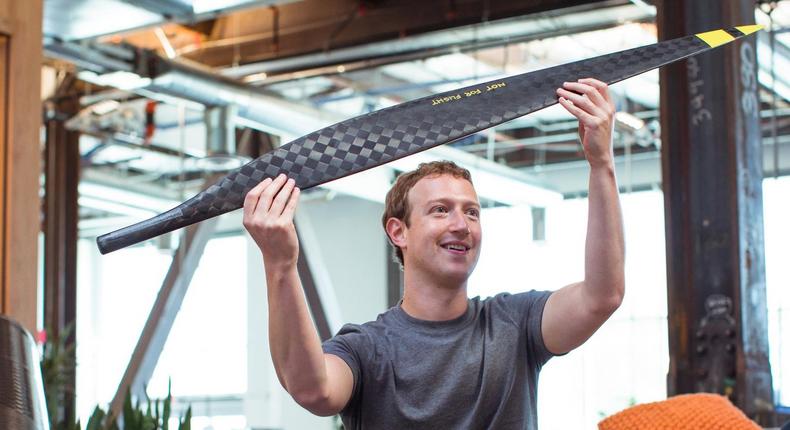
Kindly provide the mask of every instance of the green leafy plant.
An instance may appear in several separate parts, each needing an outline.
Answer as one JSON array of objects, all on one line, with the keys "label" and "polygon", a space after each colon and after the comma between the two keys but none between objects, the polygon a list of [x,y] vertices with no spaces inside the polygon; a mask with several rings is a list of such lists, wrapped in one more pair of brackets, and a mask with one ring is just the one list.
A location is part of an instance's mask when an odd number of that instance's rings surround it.
[{"label": "green leafy plant", "polygon": [[51,430],[75,430],[74,422],[68,423],[66,417],[61,416],[61,406],[65,401],[67,396],[73,397],[74,388],[71,382],[75,369],[74,353],[76,347],[74,343],[69,343],[68,340],[74,329],[74,324],[69,324],[60,331],[57,336],[53,338],[46,335],[50,330],[39,333],[39,340],[42,345],[41,371],[50,426]]},{"label": "green leafy plant", "polygon": [[[74,389],[70,382],[77,366],[74,358],[75,344],[67,341],[73,331],[73,325],[69,325],[62,330],[56,338],[46,338],[44,332],[39,336],[42,346],[41,368],[50,425],[51,430],[83,430],[80,420],[68,420],[60,415],[60,409],[67,395],[73,395]],[[127,390],[123,408],[123,430],[169,430],[172,398],[170,382],[168,384],[168,394],[164,400],[149,398],[144,408],[138,399],[133,403],[131,393]],[[98,405],[88,420],[84,430],[119,430],[118,421]],[[191,430],[190,425],[192,412],[189,406],[184,416],[179,418],[177,430]]]},{"label": "green leafy plant", "polygon": [[[122,420],[124,430],[169,430],[169,423],[171,415],[171,409],[172,397],[169,384],[168,393],[164,400],[156,399],[157,400],[148,399],[144,407],[139,400],[133,402],[131,394],[128,390],[124,401]],[[119,430],[118,422],[114,417],[110,417],[104,410],[97,406],[86,424],[85,430]],[[190,425],[192,414],[190,406],[184,416],[178,419],[178,426],[176,430],[192,430]],[[75,430],[82,430],[78,421]]]}]

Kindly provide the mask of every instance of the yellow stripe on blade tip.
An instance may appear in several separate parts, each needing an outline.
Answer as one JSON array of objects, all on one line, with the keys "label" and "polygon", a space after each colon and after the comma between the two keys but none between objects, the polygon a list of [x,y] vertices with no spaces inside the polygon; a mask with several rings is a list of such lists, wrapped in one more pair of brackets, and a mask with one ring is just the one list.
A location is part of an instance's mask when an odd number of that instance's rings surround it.
[{"label": "yellow stripe on blade tip", "polygon": [[706,43],[711,47],[716,47],[722,45],[736,39],[731,35],[722,29],[701,33],[695,35]]},{"label": "yellow stripe on blade tip", "polygon": [[746,25],[744,26],[736,26],[735,28],[744,34],[744,35],[748,35],[761,30],[765,27],[762,25]]}]

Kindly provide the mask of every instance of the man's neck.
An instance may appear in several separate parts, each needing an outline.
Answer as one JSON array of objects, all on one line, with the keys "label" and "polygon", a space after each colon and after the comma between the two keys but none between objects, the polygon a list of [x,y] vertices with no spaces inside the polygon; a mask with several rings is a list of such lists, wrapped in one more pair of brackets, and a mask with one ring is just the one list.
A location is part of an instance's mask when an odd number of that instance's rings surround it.
[{"label": "man's neck", "polygon": [[408,315],[418,319],[432,321],[444,321],[458,318],[466,312],[468,304],[466,287],[466,283],[455,286],[442,285],[422,279],[416,279],[407,272],[404,276],[404,294],[401,307]]}]

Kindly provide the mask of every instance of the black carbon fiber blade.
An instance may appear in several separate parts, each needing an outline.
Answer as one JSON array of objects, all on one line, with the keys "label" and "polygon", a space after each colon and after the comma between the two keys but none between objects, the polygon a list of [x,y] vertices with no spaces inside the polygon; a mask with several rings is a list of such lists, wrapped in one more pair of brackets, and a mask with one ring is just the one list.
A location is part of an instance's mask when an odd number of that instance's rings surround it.
[{"label": "black carbon fiber blade", "polygon": [[555,91],[565,82],[591,76],[610,84],[705,51],[759,30],[761,26],[744,26],[698,34],[479,84],[407,102],[337,123],[294,140],[230,173],[216,184],[176,207],[150,219],[98,237],[97,242],[101,253],[110,252],[209,218],[240,208],[247,192],[264,179],[283,174],[295,179],[297,187],[306,189],[374,167],[443,144],[558,103]]}]

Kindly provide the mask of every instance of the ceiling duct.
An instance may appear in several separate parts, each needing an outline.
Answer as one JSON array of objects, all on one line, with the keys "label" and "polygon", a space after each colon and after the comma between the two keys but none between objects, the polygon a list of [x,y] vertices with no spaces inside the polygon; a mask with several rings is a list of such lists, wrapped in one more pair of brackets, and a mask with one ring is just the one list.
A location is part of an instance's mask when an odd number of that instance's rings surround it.
[{"label": "ceiling duct", "polygon": [[655,10],[646,10],[631,4],[611,1],[558,10],[445,29],[396,39],[373,42],[362,45],[263,61],[237,66],[228,67],[222,70],[223,75],[236,78],[242,78],[251,83],[269,83],[296,78],[337,73],[337,66],[341,64],[345,71],[349,71],[449,54],[461,51],[472,51],[561,35],[608,28],[626,22],[649,22],[655,19]]},{"label": "ceiling duct", "polygon": [[216,107],[208,108],[204,111],[204,115],[206,130],[207,155],[228,155],[236,153],[235,140],[235,118],[236,114],[234,105],[227,105]]},{"label": "ceiling duct", "polygon": [[64,41],[73,41],[94,39],[104,36],[162,25],[168,22],[192,23],[215,18],[232,12],[293,2],[298,0],[45,0],[43,4],[43,32],[46,38]]},{"label": "ceiling duct", "polygon": [[[208,109],[213,107],[235,105],[237,113],[236,124],[280,135],[283,141],[288,141],[341,120],[337,116],[295,103],[283,100],[264,94],[261,90],[215,73],[199,66],[162,58],[152,51],[135,50],[135,62],[123,68],[133,70],[141,83],[151,81],[147,85],[129,89],[148,97],[156,98],[164,95],[203,104]],[[512,205],[521,204],[543,206],[560,198],[558,193],[548,190],[543,182],[535,177],[478,157],[448,146],[440,146],[431,150],[391,162],[391,168],[406,170],[416,168],[416,163],[438,159],[451,160],[473,171],[478,185],[478,194],[482,197]],[[326,188],[371,200],[380,200],[391,184],[390,174],[380,169],[373,169],[322,185]],[[47,55],[76,63],[83,63],[101,53],[94,51],[74,49],[59,49],[50,45],[45,47]],[[104,74],[113,73],[109,68],[105,68]],[[102,77],[93,72],[94,77]]]},{"label": "ceiling duct", "polygon": [[247,157],[237,154],[235,120],[237,116],[235,104],[211,107],[204,110],[204,117],[206,132],[206,150],[207,156],[197,161],[197,165],[201,170],[213,172],[228,171],[237,168],[251,160]]},{"label": "ceiling duct", "polygon": [[313,109],[266,95],[262,91],[231,78],[225,77],[195,63],[165,59],[153,51],[141,50],[128,45],[117,45],[109,49],[98,49],[94,43],[53,42],[44,46],[45,55],[74,63],[84,71],[78,73],[79,78],[99,85],[125,89],[147,97],[156,98],[165,95],[197,103],[209,107],[227,106],[234,105],[238,116],[238,124],[289,137],[297,137],[308,131],[318,129],[338,120],[329,114],[317,112]]},{"label": "ceiling duct", "polygon": [[265,94],[260,90],[233,79],[225,77],[199,66],[165,59],[150,51],[145,51],[147,58],[144,63],[148,65],[147,74],[152,83],[145,89],[201,103],[208,107],[233,105],[241,124],[277,134],[284,134],[291,137],[297,137],[308,131],[323,127],[338,120],[327,114],[316,115],[316,111],[297,104],[287,102]]},{"label": "ceiling duct", "polygon": [[162,16],[167,19],[179,18],[184,19],[189,19],[193,17],[194,13],[194,8],[190,0],[122,0],[125,2],[137,7],[142,8]]}]

